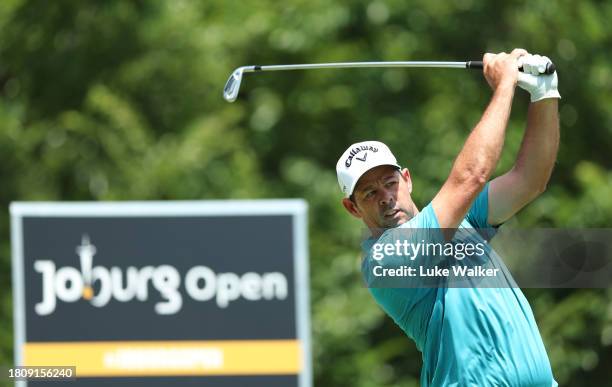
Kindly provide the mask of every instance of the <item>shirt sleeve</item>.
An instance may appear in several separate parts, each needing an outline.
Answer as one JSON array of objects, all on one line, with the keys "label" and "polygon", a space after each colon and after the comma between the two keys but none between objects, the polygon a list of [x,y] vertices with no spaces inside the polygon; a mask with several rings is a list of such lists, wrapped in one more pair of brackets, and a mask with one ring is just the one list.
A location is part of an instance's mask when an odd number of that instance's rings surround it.
[{"label": "shirt sleeve", "polygon": [[491,239],[495,234],[499,226],[493,226],[488,223],[489,197],[489,184],[488,182],[475,200],[467,214],[466,219],[472,227],[476,228],[485,239]]}]

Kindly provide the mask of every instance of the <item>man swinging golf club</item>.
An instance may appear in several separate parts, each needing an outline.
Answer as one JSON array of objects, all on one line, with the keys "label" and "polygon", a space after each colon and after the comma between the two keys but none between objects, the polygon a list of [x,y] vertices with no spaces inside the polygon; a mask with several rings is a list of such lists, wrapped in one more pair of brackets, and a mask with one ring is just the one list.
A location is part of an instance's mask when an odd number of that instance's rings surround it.
[{"label": "man swinging golf club", "polygon": [[[470,133],[455,161],[447,179],[430,203],[420,211],[411,199],[412,181],[407,169],[402,169],[387,146],[374,140],[352,144],[337,161],[337,175],[344,197],[342,204],[350,214],[362,220],[373,235],[363,245],[367,253],[362,265],[363,275],[375,300],[409,337],[414,340],[423,357],[421,386],[556,386],[549,360],[529,304],[497,255],[486,243],[498,227],[545,190],[556,158],[559,140],[557,74],[543,75],[549,58],[531,54],[520,48],[509,53],[485,54],[483,73],[494,93],[480,120]],[[476,261],[488,267],[500,269],[493,282],[496,286],[453,286],[445,279],[436,279],[435,286],[426,286],[414,271],[418,265],[441,268],[468,261],[456,256],[427,257],[424,249],[414,249],[411,257],[398,249],[406,244],[449,243],[454,247],[467,240],[485,247]],[[501,155],[516,84],[530,93],[531,99],[523,142],[512,170],[488,182]],[[392,269],[405,270],[385,285],[384,273],[394,275]],[[466,233],[470,229],[479,229],[477,233]]]}]

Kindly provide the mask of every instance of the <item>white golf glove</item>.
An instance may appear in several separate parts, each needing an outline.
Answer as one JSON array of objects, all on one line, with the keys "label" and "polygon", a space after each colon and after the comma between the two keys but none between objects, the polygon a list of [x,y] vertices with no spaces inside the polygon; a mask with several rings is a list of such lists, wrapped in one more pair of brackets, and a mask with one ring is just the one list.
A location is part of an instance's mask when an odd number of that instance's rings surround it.
[{"label": "white golf glove", "polygon": [[562,98],[557,90],[558,80],[556,72],[549,75],[543,74],[546,69],[547,64],[551,62],[549,58],[545,56],[527,54],[518,58],[518,64],[523,67],[523,72],[519,72],[518,77],[518,86],[530,93],[532,103],[543,99],[552,98]]}]

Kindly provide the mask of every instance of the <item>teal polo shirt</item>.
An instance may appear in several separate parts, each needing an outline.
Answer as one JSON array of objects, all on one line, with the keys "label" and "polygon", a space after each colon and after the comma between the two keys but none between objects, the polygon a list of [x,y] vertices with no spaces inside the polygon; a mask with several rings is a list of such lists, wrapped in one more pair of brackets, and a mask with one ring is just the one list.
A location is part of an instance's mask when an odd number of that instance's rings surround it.
[{"label": "teal polo shirt", "polygon": [[[477,278],[473,283],[455,285],[447,279],[435,279],[436,283],[427,282],[427,286],[420,287],[418,278],[402,278],[386,283],[374,277],[373,270],[374,266],[393,267],[410,267],[427,266],[450,267],[449,262],[453,257],[432,257],[416,256],[410,259],[405,256],[374,259],[372,247],[375,243],[395,243],[398,239],[407,238],[411,243],[444,242],[436,216],[430,203],[412,219],[397,228],[386,231],[378,240],[369,240],[363,243],[366,255],[362,265],[362,273],[374,299],[416,345],[422,353],[423,365],[421,375],[421,386],[506,386],[510,387],[533,386],[551,387],[558,385],[553,377],[550,363],[529,303],[515,283],[500,257],[485,243],[495,234],[495,229],[487,223],[488,211],[488,183],[475,201],[453,238],[452,243],[481,243],[486,246],[485,253],[477,259],[486,267],[499,269],[499,274],[488,284],[479,283]],[[414,281],[402,283],[397,281]]]}]

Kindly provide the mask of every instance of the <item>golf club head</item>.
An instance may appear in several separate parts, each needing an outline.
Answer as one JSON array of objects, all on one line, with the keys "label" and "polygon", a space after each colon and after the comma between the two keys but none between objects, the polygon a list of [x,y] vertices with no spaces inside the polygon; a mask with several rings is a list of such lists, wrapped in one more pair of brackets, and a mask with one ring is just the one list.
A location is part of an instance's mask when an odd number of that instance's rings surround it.
[{"label": "golf club head", "polygon": [[244,68],[240,67],[233,71],[225,85],[223,92],[223,96],[226,101],[230,102],[234,102],[237,98],[239,91],[244,70]]}]

